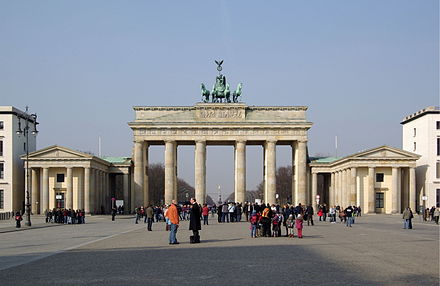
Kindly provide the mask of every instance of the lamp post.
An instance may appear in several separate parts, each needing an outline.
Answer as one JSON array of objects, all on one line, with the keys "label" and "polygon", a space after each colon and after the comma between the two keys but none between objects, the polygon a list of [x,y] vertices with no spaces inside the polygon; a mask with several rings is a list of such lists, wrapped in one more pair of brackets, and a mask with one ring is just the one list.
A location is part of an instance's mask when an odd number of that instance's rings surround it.
[{"label": "lamp post", "polygon": [[[17,115],[19,120],[18,123],[18,129],[16,132],[17,136],[23,134],[26,139],[26,178],[26,195],[25,214],[26,212],[25,225],[27,226],[31,226],[30,211],[31,213],[30,206],[31,208],[30,197],[30,192],[29,187],[30,189],[29,174],[29,129],[30,131],[29,121],[33,121],[33,130],[30,132],[35,136],[38,132],[36,128],[37,122],[37,114],[28,114],[28,106],[26,106],[26,112],[23,114]],[[21,118],[25,119],[25,125],[22,130],[21,123]]]}]

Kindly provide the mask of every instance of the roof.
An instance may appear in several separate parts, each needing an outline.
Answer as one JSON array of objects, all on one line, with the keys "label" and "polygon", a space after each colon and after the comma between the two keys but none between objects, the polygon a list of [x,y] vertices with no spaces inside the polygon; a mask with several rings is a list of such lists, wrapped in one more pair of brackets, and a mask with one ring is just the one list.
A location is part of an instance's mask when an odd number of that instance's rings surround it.
[{"label": "roof", "polygon": [[421,117],[428,114],[440,114],[440,107],[436,106],[429,106],[417,112],[405,117],[402,121],[401,123],[402,125]]},{"label": "roof", "polygon": [[110,163],[115,164],[131,164],[131,158],[129,157],[102,157],[100,158]]},{"label": "roof", "polygon": [[340,159],[344,157],[324,157],[322,158],[313,158],[312,163],[331,163]]}]

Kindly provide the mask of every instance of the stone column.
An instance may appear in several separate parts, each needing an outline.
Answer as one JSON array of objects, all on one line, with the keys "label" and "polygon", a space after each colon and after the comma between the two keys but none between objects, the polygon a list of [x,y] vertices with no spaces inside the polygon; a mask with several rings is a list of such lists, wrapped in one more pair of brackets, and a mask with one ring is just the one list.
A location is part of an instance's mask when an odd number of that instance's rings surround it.
[{"label": "stone column", "polygon": [[340,189],[339,178],[339,171],[336,171],[335,174],[335,199],[334,204],[335,206],[340,205]]},{"label": "stone column", "polygon": [[143,162],[143,205],[147,207],[150,202],[149,195],[149,187],[148,176],[149,156],[149,144],[145,142],[145,143],[142,150]]},{"label": "stone column", "polygon": [[342,187],[342,205],[344,209],[346,208],[348,203],[347,197],[347,170],[345,169],[343,170],[342,171],[342,181],[341,179]]},{"label": "stone column", "polygon": [[336,192],[335,183],[336,183],[335,181],[336,179],[335,172],[332,172],[331,175],[331,181],[329,198],[329,207],[336,205],[335,202],[336,201],[335,198],[336,197],[335,190]]},{"label": "stone column", "polygon": [[170,204],[173,199],[178,199],[174,196],[175,190],[174,192],[176,175],[175,172],[175,160],[176,142],[174,141],[166,141],[165,144],[165,204]]},{"label": "stone column", "polygon": [[91,186],[90,177],[90,169],[91,168],[88,167],[84,168],[84,210],[86,213],[90,213],[91,208],[90,201],[90,184]]},{"label": "stone column", "polygon": [[143,161],[143,142],[141,141],[136,141],[134,145],[134,200],[135,206],[130,206],[133,208],[143,205],[144,174],[143,169],[144,164]]},{"label": "stone column", "polygon": [[71,167],[67,167],[66,184],[66,208],[69,209],[73,209],[73,168]]},{"label": "stone column", "polygon": [[357,176],[357,169],[354,167],[351,168],[350,177],[350,205],[352,206],[356,204],[357,202],[356,198],[357,194],[357,184],[356,180]]},{"label": "stone column", "polygon": [[374,167],[369,167],[368,170],[368,178],[367,195],[368,201],[367,199],[368,213],[375,213],[375,171]]},{"label": "stone column", "polygon": [[392,203],[391,213],[394,214],[398,213],[399,210],[398,205],[398,176],[399,168],[395,167],[392,167],[392,185],[391,189]]},{"label": "stone column", "polygon": [[206,141],[196,141],[195,150],[195,198],[198,203],[203,204],[206,202]]},{"label": "stone column", "polygon": [[311,204],[316,211],[317,209],[316,199],[317,191],[317,173],[313,172],[312,173],[312,190],[311,198],[312,202]]},{"label": "stone column", "polygon": [[246,142],[242,141],[237,141],[235,145],[235,202],[245,203],[246,198]]},{"label": "stone column", "polygon": [[265,169],[265,193],[266,195],[264,199],[265,203],[274,204],[276,203],[276,141],[266,141],[264,149],[265,153],[265,162],[266,160]]},{"label": "stone column", "polygon": [[129,213],[130,209],[129,191],[129,175],[128,173],[124,173],[123,176],[123,190],[124,208],[124,212],[125,214]]},{"label": "stone column", "polygon": [[410,167],[409,170],[409,206],[413,212],[415,212],[417,204],[416,203],[416,176],[415,169],[414,167]]},{"label": "stone column", "polygon": [[49,168],[45,167],[47,168],[43,168],[42,177],[42,192],[41,207],[41,211],[40,213],[44,214],[44,211],[49,209]]},{"label": "stone column", "polygon": [[296,204],[300,203],[304,205],[308,203],[307,198],[307,150],[306,152],[307,145],[307,141],[298,141],[298,146],[296,162],[296,168],[298,169],[297,173],[298,177],[296,178],[297,184],[297,193]]},{"label": "stone column", "polygon": [[77,203],[76,207],[74,204],[74,208],[84,210],[84,206],[85,188],[85,182],[84,184],[85,179],[84,172],[82,172],[78,175],[77,194]]},{"label": "stone column", "polygon": [[31,175],[32,184],[31,182],[32,190],[32,197],[31,195],[32,201],[32,205],[31,212],[34,214],[40,213],[39,212],[37,201],[39,203],[41,203],[39,197],[38,178],[38,171],[34,168],[32,168]]},{"label": "stone column", "polygon": [[292,167],[292,182],[291,199],[291,203],[294,204],[297,202],[297,169],[296,165],[297,151],[296,145],[297,145],[296,141],[295,141],[291,143],[291,147],[292,157],[291,163]]},{"label": "stone column", "polygon": [[95,169],[94,169],[94,201],[93,203],[94,207],[94,211],[97,215],[99,212],[99,205],[100,207],[99,200],[100,185],[99,170]]}]

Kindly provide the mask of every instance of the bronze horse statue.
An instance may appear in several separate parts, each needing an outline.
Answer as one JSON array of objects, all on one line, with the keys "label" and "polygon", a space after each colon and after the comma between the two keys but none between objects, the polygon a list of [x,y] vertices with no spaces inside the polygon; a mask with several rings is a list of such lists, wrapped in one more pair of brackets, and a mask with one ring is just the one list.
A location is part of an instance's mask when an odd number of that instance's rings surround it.
[{"label": "bronze horse statue", "polygon": [[209,98],[210,94],[209,90],[207,90],[204,84],[205,83],[201,83],[201,94],[203,102],[209,102]]},{"label": "bronze horse statue", "polygon": [[212,102],[231,102],[230,97],[230,90],[229,86],[226,82],[226,78],[224,75],[220,74],[216,77],[216,82],[213,87],[212,92],[211,91]]}]

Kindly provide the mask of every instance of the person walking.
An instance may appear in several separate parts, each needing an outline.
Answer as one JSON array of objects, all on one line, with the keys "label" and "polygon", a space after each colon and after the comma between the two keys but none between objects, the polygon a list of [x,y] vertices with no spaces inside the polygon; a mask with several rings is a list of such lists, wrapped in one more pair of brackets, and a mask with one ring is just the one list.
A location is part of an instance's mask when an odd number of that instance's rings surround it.
[{"label": "person walking", "polygon": [[249,220],[251,224],[251,236],[252,238],[256,238],[257,236],[257,228],[259,221],[259,217],[257,212],[256,211],[252,211],[251,215],[249,219]]},{"label": "person walking", "polygon": [[346,226],[348,227],[352,227],[353,212],[353,208],[350,206],[348,206],[344,211],[344,213],[346,217]]},{"label": "person walking", "polygon": [[295,219],[293,214],[289,214],[289,216],[286,221],[286,223],[288,230],[288,237],[289,237],[293,238],[294,236]]},{"label": "person walking", "polygon": [[208,225],[209,209],[207,205],[208,204],[204,204],[202,210],[203,219],[203,223],[204,225]]},{"label": "person walking", "polygon": [[303,226],[303,216],[300,214],[298,214],[295,220],[295,228],[297,229],[298,237],[299,238],[303,238],[302,232]]},{"label": "person walking", "polygon": [[193,236],[190,236],[190,243],[200,243],[200,239],[199,230],[201,230],[201,222],[200,224],[201,218],[201,213],[200,208],[195,198],[191,198],[190,200],[191,206],[190,213],[189,230],[193,230]]},{"label": "person walking", "polygon": [[21,228],[21,222],[23,219],[20,213],[21,212],[16,212],[15,217],[16,224],[16,228]]},{"label": "person walking", "polygon": [[403,219],[403,229],[409,229],[409,223],[411,215],[411,213],[408,207],[404,210],[402,217]]},{"label": "person walking", "polygon": [[148,231],[152,231],[152,226],[154,218],[154,210],[150,203],[147,208],[146,210],[147,224],[147,229]]},{"label": "person walking", "polygon": [[113,207],[111,212],[112,220],[113,221],[115,221],[115,218],[117,210],[115,207]]},{"label": "person walking", "polygon": [[175,200],[172,200],[172,203],[168,209],[166,213],[166,216],[169,220],[170,225],[169,244],[179,244],[176,237],[179,224],[179,215],[177,206]]},{"label": "person walking", "polygon": [[433,214],[434,220],[437,225],[439,224],[440,211],[440,207],[436,207]]}]

